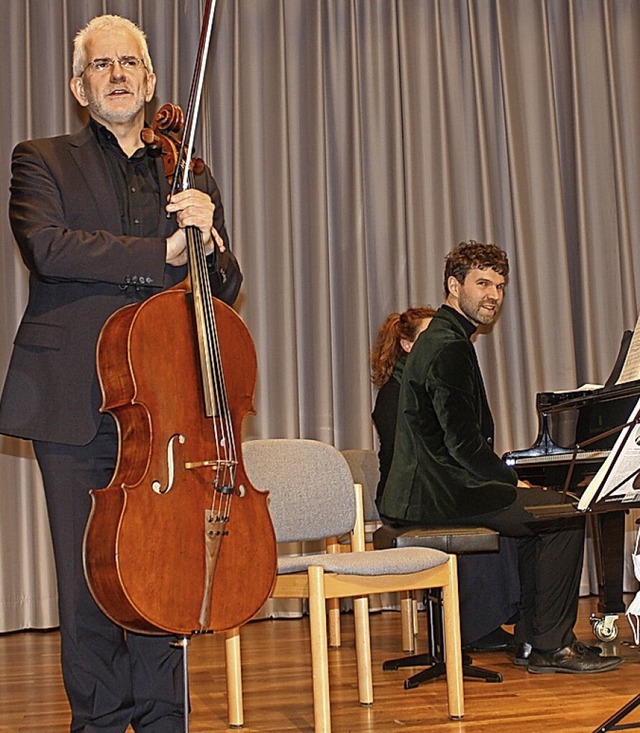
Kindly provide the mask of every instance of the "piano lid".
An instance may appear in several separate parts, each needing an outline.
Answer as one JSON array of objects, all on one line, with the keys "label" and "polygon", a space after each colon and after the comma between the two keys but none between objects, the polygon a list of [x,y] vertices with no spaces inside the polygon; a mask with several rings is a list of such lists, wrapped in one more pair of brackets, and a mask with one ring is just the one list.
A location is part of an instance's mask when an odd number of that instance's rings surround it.
[{"label": "piano lid", "polygon": [[574,390],[550,392],[542,392],[537,395],[536,402],[539,408],[549,412],[565,409],[577,409],[591,401],[598,401],[606,399],[616,399],[637,394],[635,383],[640,381],[640,315],[633,331],[627,330],[623,332],[617,356],[609,376],[602,387],[584,387]]},{"label": "piano lid", "polygon": [[593,389],[582,389],[559,392],[540,392],[536,397],[536,405],[539,410],[548,414],[556,412],[571,410],[577,410],[592,403],[618,400],[637,395],[640,391],[640,379],[636,380]]},{"label": "piano lid", "polygon": [[627,421],[640,395],[640,326],[633,332],[627,331],[623,335],[616,360],[604,387],[594,387],[555,392],[542,392],[535,395],[539,424],[538,434],[534,445],[527,449],[508,452],[503,455],[503,460],[517,471],[520,478],[540,485],[564,486],[571,465],[571,487],[585,486],[606,459],[622,427]]},{"label": "piano lid", "polygon": [[[626,330],[623,335],[619,354],[614,367],[614,373],[620,359],[620,355],[624,349],[626,351],[619,374],[615,376],[615,380],[613,380],[616,385],[636,381],[640,378],[640,314],[632,335]],[[613,372],[610,379],[614,376]]]}]

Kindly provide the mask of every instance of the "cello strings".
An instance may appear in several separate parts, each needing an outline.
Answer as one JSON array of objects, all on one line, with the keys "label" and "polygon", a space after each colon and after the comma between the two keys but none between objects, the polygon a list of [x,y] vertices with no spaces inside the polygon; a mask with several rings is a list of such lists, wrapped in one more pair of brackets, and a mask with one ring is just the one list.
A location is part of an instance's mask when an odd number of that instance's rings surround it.
[{"label": "cello strings", "polygon": [[225,384],[220,348],[206,260],[201,232],[195,228],[189,239],[189,254],[196,273],[196,281],[192,285],[198,292],[205,328],[205,336],[207,343],[207,367],[211,370],[210,374],[214,392],[217,414],[212,416],[213,439],[218,451],[216,469],[214,473],[214,491],[212,497],[212,513],[218,519],[226,520],[229,516],[231,499],[235,485],[236,449],[231,417]]}]

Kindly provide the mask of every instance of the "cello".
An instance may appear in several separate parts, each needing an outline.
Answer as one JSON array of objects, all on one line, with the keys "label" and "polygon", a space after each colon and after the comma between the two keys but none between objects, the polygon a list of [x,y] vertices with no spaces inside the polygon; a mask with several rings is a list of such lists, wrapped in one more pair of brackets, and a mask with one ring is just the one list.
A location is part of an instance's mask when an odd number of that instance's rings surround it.
[{"label": "cello", "polygon": [[[248,621],[266,601],[275,582],[277,550],[267,503],[268,493],[254,488],[245,472],[240,448],[242,420],[252,411],[257,367],[255,349],[249,330],[232,308],[212,297],[202,232],[195,227],[186,227],[188,274],[184,281],[145,300],[119,309],[106,321],[100,334],[96,353],[98,377],[102,393],[101,411],[111,413],[118,428],[118,457],[113,475],[107,487],[91,491],[92,506],[84,537],[83,560],[88,587],[101,610],[121,627],[137,633],[179,635],[230,630]],[[193,141],[215,4],[208,0],[186,116],[175,105],[166,105],[157,112],[152,130],[147,129],[142,139],[163,156],[165,173],[172,182],[172,193],[190,187],[202,161],[192,159]]]}]

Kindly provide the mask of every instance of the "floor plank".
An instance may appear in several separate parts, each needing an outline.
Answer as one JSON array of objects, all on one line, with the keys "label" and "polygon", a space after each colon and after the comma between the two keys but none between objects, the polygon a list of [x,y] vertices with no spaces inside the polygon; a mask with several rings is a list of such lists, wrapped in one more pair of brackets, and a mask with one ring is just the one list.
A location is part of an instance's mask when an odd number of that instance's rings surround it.
[{"label": "floor plank", "polygon": [[[614,672],[595,675],[534,675],[514,666],[503,652],[475,654],[474,663],[501,672],[505,680],[499,684],[473,680],[465,681],[466,712],[464,721],[450,721],[447,716],[444,680],[433,681],[413,690],[404,690],[402,682],[416,669],[381,670],[383,660],[399,656],[400,614],[388,612],[371,615],[375,704],[369,708],[358,706],[353,637],[353,618],[348,615],[343,617],[343,647],[330,652],[333,733],[414,733],[428,731],[436,733],[590,733],[640,692],[640,652],[634,645],[626,619],[620,618],[618,640],[606,646],[606,653],[620,653],[626,662]],[[313,730],[309,642],[306,620],[274,620],[251,623],[243,629],[243,678],[245,690],[245,732],[250,733],[284,733]],[[5,733],[63,733],[68,730],[69,716],[59,671],[59,636],[57,631],[16,633],[0,636],[0,732]],[[192,711],[189,733],[201,733],[227,730],[223,639],[213,635],[194,638],[189,646]],[[581,599],[578,631],[582,639],[593,644],[588,615],[595,609],[595,598]],[[636,711],[622,722],[640,724],[640,711]]]}]

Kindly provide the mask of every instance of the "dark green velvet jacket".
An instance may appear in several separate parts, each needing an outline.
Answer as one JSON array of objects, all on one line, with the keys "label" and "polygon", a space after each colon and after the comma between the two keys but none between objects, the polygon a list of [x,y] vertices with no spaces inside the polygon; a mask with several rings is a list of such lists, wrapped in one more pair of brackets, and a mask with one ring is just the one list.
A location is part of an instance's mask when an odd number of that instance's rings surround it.
[{"label": "dark green velvet jacket", "polygon": [[451,523],[460,518],[478,515],[506,508],[515,500],[517,476],[493,450],[494,426],[475,350],[470,338],[475,331],[474,325],[446,304],[439,309],[426,331],[421,334],[408,356],[401,384],[393,461],[381,501],[380,512],[387,517],[416,523]]}]

